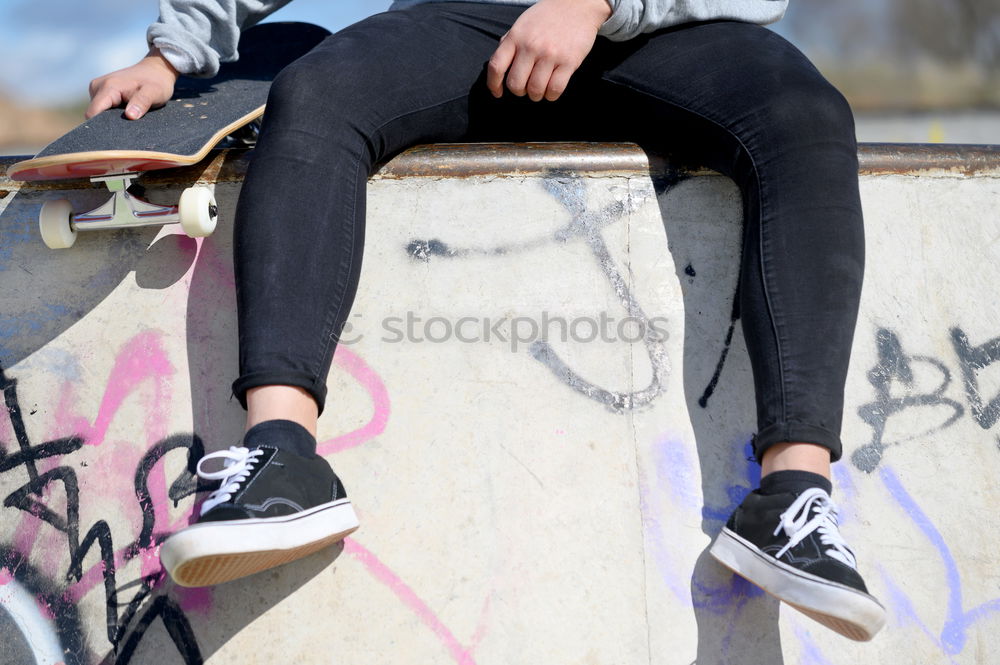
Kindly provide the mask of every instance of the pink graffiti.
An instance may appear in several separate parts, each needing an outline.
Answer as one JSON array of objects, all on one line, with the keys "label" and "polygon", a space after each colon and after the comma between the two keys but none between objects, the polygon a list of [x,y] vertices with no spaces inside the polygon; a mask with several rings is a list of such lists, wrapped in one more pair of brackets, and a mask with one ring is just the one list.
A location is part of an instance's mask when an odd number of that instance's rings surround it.
[{"label": "pink graffiti", "polygon": [[172,592],[182,610],[186,612],[194,612],[202,614],[207,614],[212,608],[214,596],[214,589],[210,587],[184,587],[176,586]]},{"label": "pink graffiti", "polygon": [[[13,428],[9,418],[0,419],[0,441],[11,441],[15,440],[15,436]],[[7,409],[6,404],[2,408]]]},{"label": "pink graffiti", "polygon": [[[72,406],[75,401],[74,386],[68,381],[61,387],[55,425],[59,432],[74,431],[87,445],[98,446],[104,443],[109,428],[125,400],[152,380],[152,391],[145,396],[146,406],[145,430],[153,441],[166,437],[167,427],[166,415],[170,407],[167,383],[174,370],[163,347],[161,333],[146,330],[129,340],[118,354],[109,376],[94,424],[73,413]],[[166,478],[161,465],[150,474],[148,483],[157,524],[169,522],[167,511],[168,502]],[[23,515],[15,535],[15,549],[27,556],[36,548],[42,522],[32,516]],[[87,570],[80,579],[65,590],[64,597],[77,602],[90,590],[103,581],[104,563],[99,560]],[[136,461],[121,455],[109,455],[101,459],[101,469],[109,478],[132,478]],[[156,548],[140,552],[142,577],[162,576]],[[53,567],[59,549],[46,542],[43,550],[47,553],[46,568]],[[115,551],[114,561],[117,568],[128,561],[126,547]],[[58,459],[48,458],[39,464],[43,472],[58,466]],[[46,540],[57,539],[58,534],[48,532]]]},{"label": "pink graffiti", "polygon": [[199,238],[195,240],[197,247],[197,264],[193,260],[192,265],[197,265],[210,271],[213,281],[212,288],[217,292],[221,287],[235,294],[236,287],[235,278],[231,264],[223,254],[220,247],[210,238]]},{"label": "pink graffiti", "polygon": [[476,661],[471,652],[482,637],[484,630],[482,624],[477,630],[477,634],[472,647],[464,647],[448,628],[416,593],[391,569],[383,563],[369,550],[352,539],[344,540],[344,551],[359,560],[376,579],[388,587],[404,605],[414,612],[424,625],[429,628],[448,650],[452,658],[460,665],[474,665]]},{"label": "pink graffiti", "polygon": [[[175,373],[162,346],[162,335],[157,331],[145,331],[132,338],[117,356],[108,380],[95,421],[92,425],[79,416],[70,422],[60,422],[57,414],[57,425],[83,437],[87,445],[98,446],[104,442],[110,424],[127,397],[146,381],[152,379],[154,388],[153,395],[147,399],[146,418],[146,430],[151,439],[158,440],[166,435],[166,414],[168,410],[163,407],[167,397],[166,380]],[[71,397],[72,386],[67,384],[62,392],[63,402]],[[67,404],[63,403],[59,413],[68,413]]]},{"label": "pink graffiti", "polygon": [[351,449],[377,436],[383,432],[388,421],[390,410],[388,391],[378,374],[359,356],[344,346],[337,349],[334,359],[334,364],[344,370],[364,387],[369,392],[373,405],[373,415],[368,423],[355,431],[321,442],[318,447],[319,454],[325,456]]},{"label": "pink graffiti", "polygon": [[[171,410],[172,395],[169,390],[169,381],[175,371],[169,361],[160,334],[147,330],[128,341],[116,358],[93,423],[74,413],[75,387],[68,381],[60,388],[55,427],[60,433],[75,432],[91,447],[105,444],[110,429],[122,406],[130,399],[141,398],[146,408],[145,430],[151,441],[162,440],[167,434],[166,414]],[[400,576],[382,562],[375,554],[353,540],[347,540],[344,551],[360,561],[375,579],[385,585],[433,633],[458,665],[475,665],[473,652],[486,634],[489,599],[485,600],[481,616],[469,646],[464,646],[430,608]],[[321,442],[319,452],[324,456],[352,449],[381,434],[386,428],[390,413],[389,393],[380,376],[359,356],[348,348],[340,348],[333,361],[368,391],[372,404],[372,416],[366,424],[356,430]],[[169,520],[168,484],[163,464],[157,464],[148,475],[147,485],[152,501],[157,532],[171,531],[187,523],[188,517]],[[40,521],[25,514],[17,531],[18,549],[27,555],[41,544],[46,550],[59,551],[52,545],[61,538],[59,533],[46,533],[39,542]],[[105,563],[97,561],[84,571],[80,579],[64,589],[63,599],[76,603],[104,581]],[[103,477],[132,478],[137,460],[125,455],[107,455],[90,471]],[[171,591],[184,611],[207,612],[213,605],[213,589],[175,589]],[[158,559],[158,546],[138,551],[140,575],[151,582],[154,588],[163,585],[167,579]],[[114,564],[117,569],[137,557],[124,546],[114,552]],[[58,466],[58,460],[50,459],[44,466]],[[95,550],[87,558],[96,557]]]},{"label": "pink graffiti", "polygon": [[32,551],[40,532],[42,522],[28,513],[23,513],[15,531],[12,544],[14,549],[20,553],[26,556]]},{"label": "pink graffiti", "polygon": [[[61,386],[51,434],[55,438],[69,431],[83,438],[86,445],[99,446],[105,443],[110,428],[124,403],[146,387],[140,395],[146,407],[145,430],[150,441],[164,440],[168,429],[166,416],[171,410],[172,395],[168,389],[170,379],[175,373],[164,348],[162,335],[155,331],[143,331],[127,342],[115,358],[96,417],[92,423],[73,411],[76,400],[75,386],[68,380]],[[327,455],[353,448],[378,435],[385,429],[390,412],[388,392],[379,375],[357,355],[343,347],[336,353],[335,362],[367,390],[373,403],[373,414],[369,422],[355,431],[324,441],[319,448],[321,454]],[[40,546],[52,555],[46,557],[46,568],[58,567],[60,533],[41,532],[41,522],[33,516],[24,514],[15,533],[15,549],[27,556]],[[158,532],[171,532],[190,523],[189,515],[170,520],[168,486],[162,463],[149,472],[147,482]],[[97,560],[79,579],[64,590],[64,598],[77,603],[92,589],[103,583],[104,563]],[[91,470],[109,478],[132,478],[137,460],[125,455],[101,456],[99,467]],[[138,554],[141,577],[153,580],[154,587],[162,585],[167,579],[158,559],[158,547],[142,549]],[[211,589],[180,591],[178,599],[185,609],[204,611],[211,607]],[[126,546],[114,551],[115,568],[123,566],[132,558]],[[59,465],[59,460],[49,458],[38,464],[42,472]]]}]

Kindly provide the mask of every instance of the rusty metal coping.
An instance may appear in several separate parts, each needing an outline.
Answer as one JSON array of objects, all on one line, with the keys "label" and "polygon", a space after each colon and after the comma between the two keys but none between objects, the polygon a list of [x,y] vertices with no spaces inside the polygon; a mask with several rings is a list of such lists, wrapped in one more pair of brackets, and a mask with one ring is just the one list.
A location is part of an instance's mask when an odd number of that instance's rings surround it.
[{"label": "rusty metal coping", "polygon": [[[633,143],[498,143],[494,144],[434,144],[417,146],[403,152],[379,168],[373,179],[396,179],[414,177],[461,177],[482,176],[515,177],[562,171],[600,175],[645,173],[662,171],[670,164],[666,157],[648,154]],[[867,143],[859,145],[859,172],[863,175],[935,175],[1000,177],[1000,145]],[[249,161],[247,149],[215,151],[199,164],[188,167],[148,173],[144,178],[145,183],[151,185],[181,184],[195,182],[238,182],[244,178]],[[17,183],[6,178],[6,168],[27,157],[0,157],[0,191],[11,189],[77,189],[82,181],[55,181],[32,183]],[[684,169],[691,174],[707,174],[712,172],[702,169]]]},{"label": "rusty metal coping", "polygon": [[[629,173],[661,171],[669,165],[668,157],[645,153],[638,145],[630,143],[523,143],[519,144],[438,144],[417,146],[402,153],[382,167],[375,178],[399,178],[417,176],[455,177],[516,174],[526,175],[557,170],[594,173]],[[859,145],[859,173],[863,175],[888,174],[920,174],[929,173],[1000,176],[1000,145],[868,143]],[[712,172],[696,168],[684,170],[695,174]]]}]

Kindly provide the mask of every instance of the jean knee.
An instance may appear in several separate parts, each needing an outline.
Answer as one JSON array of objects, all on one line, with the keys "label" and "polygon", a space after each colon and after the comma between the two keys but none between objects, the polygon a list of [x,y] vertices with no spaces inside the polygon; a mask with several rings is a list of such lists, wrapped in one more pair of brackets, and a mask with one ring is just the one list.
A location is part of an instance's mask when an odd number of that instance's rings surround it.
[{"label": "jean knee", "polygon": [[326,64],[325,60],[306,57],[285,68],[274,80],[269,93],[264,124],[264,134],[280,134],[305,154],[318,150],[328,151],[339,144],[364,145],[369,139],[372,110],[366,106],[364,91]]},{"label": "jean knee", "polygon": [[852,109],[843,94],[834,86],[817,74],[815,78],[791,82],[775,94],[769,107],[770,125],[778,134],[783,134],[789,139],[810,142],[828,142],[843,143],[856,150],[855,122]]}]

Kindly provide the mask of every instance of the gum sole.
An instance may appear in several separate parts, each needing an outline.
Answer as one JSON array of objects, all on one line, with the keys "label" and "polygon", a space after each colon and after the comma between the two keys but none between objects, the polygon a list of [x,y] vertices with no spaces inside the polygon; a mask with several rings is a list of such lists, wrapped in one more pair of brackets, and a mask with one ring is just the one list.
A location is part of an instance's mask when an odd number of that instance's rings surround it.
[{"label": "gum sole", "polygon": [[830,629],[850,639],[863,642],[871,640],[875,635],[855,624],[839,618],[831,616],[790,603],[786,604]]},{"label": "gum sole", "polygon": [[[830,592],[837,593],[844,603],[839,609],[843,612],[848,606],[854,609],[859,621],[854,621],[838,616],[834,616],[789,600],[770,589],[772,583],[780,584],[782,566],[778,566],[765,555],[738,536],[724,529],[710,550],[711,555],[722,565],[759,587],[772,596],[837,633],[855,641],[870,641],[885,624],[884,608],[870,596],[862,599],[859,592],[849,590],[837,591],[840,586],[816,579],[816,587],[822,594],[825,586]],[[792,569],[785,572],[807,581],[807,574]]]},{"label": "gum sole", "polygon": [[244,553],[225,554],[196,558],[182,564],[172,573],[172,577],[177,584],[187,587],[209,586],[223,583],[247,576],[302,558],[343,540],[347,536],[358,528],[354,527],[345,531],[333,534],[322,539],[293,549],[260,551]]}]

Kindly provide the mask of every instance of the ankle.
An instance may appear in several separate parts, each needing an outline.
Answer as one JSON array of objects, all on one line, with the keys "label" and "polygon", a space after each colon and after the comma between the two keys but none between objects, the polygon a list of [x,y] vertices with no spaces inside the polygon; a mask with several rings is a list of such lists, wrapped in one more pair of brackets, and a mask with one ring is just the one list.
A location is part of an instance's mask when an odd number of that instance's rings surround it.
[{"label": "ankle", "polygon": [[766,450],[761,461],[762,473],[762,478],[779,471],[804,471],[819,475],[828,480],[831,478],[830,449],[817,444],[798,442],[783,442],[774,445]]},{"label": "ankle", "polygon": [[311,394],[302,388],[294,386],[275,385],[254,387],[247,391],[247,417],[246,432],[261,423],[276,420],[290,421],[299,425],[315,437],[317,432],[318,406]]}]

